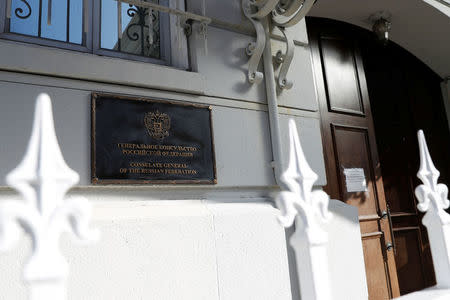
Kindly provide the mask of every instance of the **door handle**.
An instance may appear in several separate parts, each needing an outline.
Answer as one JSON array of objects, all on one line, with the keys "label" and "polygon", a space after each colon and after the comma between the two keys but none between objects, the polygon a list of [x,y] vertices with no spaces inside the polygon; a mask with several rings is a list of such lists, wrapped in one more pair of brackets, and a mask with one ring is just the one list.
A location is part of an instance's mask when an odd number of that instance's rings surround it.
[{"label": "door handle", "polygon": [[394,250],[394,254],[396,255],[395,237],[394,236],[392,220],[390,210],[389,205],[387,205],[387,211],[382,211],[380,218],[381,219],[388,219],[390,232],[391,238],[392,243],[387,242],[386,247],[387,251]]}]

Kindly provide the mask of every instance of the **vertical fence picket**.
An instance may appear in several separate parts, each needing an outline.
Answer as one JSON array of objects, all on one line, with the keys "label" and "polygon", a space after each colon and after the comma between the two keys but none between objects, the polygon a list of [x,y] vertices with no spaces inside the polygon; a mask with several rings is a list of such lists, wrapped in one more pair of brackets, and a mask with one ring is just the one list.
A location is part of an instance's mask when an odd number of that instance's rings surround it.
[{"label": "vertical fence picket", "polygon": [[435,167],[431,158],[424,135],[422,130],[418,130],[418,138],[420,154],[420,167],[417,176],[423,183],[416,188],[415,194],[419,202],[417,206],[420,211],[425,212],[422,222],[427,229],[434,266],[437,284],[436,288],[450,288],[450,215],[443,210],[448,208],[450,203],[448,196],[448,187],[443,184],[438,184],[439,172]]},{"label": "vertical fence picket", "polygon": [[25,282],[30,288],[29,299],[34,300],[59,300],[66,299],[66,287],[65,282],[68,275],[69,267],[59,248],[59,237],[62,232],[71,231],[80,241],[91,241],[97,239],[98,231],[90,230],[88,226],[91,214],[91,207],[86,198],[74,197],[64,200],[66,192],[80,180],[78,174],[67,166],[58,144],[55,132],[50,97],[45,94],[40,94],[37,99],[33,128],[27,151],[21,163],[12,171],[8,174],[6,182],[23,196],[24,201],[6,201],[0,205],[0,250],[7,250],[19,239],[17,228],[20,224],[31,239],[33,244],[31,255],[24,268],[23,276]]},{"label": "vertical fence picket", "polygon": [[290,241],[291,246],[293,247],[296,253],[296,259],[298,267],[301,298],[311,300],[331,300],[331,285],[330,287],[328,257],[326,247],[328,240],[327,232],[321,228],[320,222],[326,222],[331,218],[331,214],[328,209],[329,196],[321,190],[313,191],[313,186],[318,177],[310,167],[307,162],[300,144],[295,122],[290,119],[289,124],[290,148],[289,165],[282,175],[281,179],[289,189],[288,191],[282,191],[276,201],[277,205],[281,210],[282,214],[279,218],[281,224],[285,227],[289,227],[296,223],[296,230]]}]

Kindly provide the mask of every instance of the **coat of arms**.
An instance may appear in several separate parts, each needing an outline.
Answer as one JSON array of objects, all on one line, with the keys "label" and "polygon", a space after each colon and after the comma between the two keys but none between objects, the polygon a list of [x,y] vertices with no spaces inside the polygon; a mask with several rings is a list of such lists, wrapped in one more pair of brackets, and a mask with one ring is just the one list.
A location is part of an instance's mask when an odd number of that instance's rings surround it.
[{"label": "coat of arms", "polygon": [[157,110],[156,112],[147,112],[144,117],[144,122],[148,132],[151,137],[156,139],[161,140],[168,136],[169,136],[170,122],[170,117],[165,113],[161,113]]}]

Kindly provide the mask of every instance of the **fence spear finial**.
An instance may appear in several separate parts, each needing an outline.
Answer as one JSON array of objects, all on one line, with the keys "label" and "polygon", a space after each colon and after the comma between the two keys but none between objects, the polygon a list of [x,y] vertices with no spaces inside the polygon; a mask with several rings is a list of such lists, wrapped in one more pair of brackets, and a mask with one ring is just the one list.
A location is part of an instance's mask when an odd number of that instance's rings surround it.
[{"label": "fence spear finial", "polygon": [[30,299],[35,300],[65,299],[65,283],[68,273],[68,265],[59,248],[59,238],[62,232],[71,231],[80,241],[89,241],[97,238],[98,232],[89,230],[88,225],[91,214],[91,207],[86,198],[74,197],[64,200],[66,192],[80,180],[78,174],[67,166],[58,144],[54,126],[50,97],[46,94],[40,94],[37,99],[32,134],[24,158],[18,166],[8,174],[6,182],[22,195],[25,201],[6,201],[0,205],[0,244],[4,250],[12,246],[14,242],[18,240],[17,229],[19,224],[31,238],[33,245],[31,255],[24,268],[24,281],[30,285]]},{"label": "fence spear finial", "polygon": [[330,220],[331,214],[328,209],[329,196],[324,192],[320,190],[313,191],[313,186],[318,177],[316,173],[310,167],[306,159],[301,146],[295,122],[292,118],[289,123],[290,150],[289,165],[281,177],[289,190],[282,190],[276,201],[278,207],[282,214],[279,218],[280,223],[285,227],[290,227],[297,217],[300,222],[296,223],[296,230],[290,240],[290,244],[294,249],[296,253],[296,260],[298,266],[301,296],[302,299],[321,300],[331,300],[331,287],[329,278],[328,259],[326,251],[326,247],[328,240],[328,233],[322,228],[320,223]]},{"label": "fence spear finial", "polygon": [[438,184],[439,172],[434,165],[429,152],[423,131],[419,129],[418,134],[418,138],[420,154],[420,167],[417,176],[424,183],[415,188],[415,194],[419,202],[417,206],[420,211],[426,212],[421,221],[427,229],[436,278],[437,288],[450,288],[450,215],[444,209],[448,208],[450,203],[448,199],[448,189],[446,185],[442,184]]}]

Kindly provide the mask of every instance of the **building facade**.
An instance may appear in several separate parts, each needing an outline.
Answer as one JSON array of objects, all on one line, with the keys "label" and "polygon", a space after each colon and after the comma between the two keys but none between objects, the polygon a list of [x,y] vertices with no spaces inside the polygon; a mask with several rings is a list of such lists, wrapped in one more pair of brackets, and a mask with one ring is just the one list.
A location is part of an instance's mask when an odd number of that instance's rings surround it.
[{"label": "building facade", "polygon": [[[26,148],[31,127],[35,98],[42,92],[48,93],[53,101],[56,132],[66,162],[80,175],[80,183],[68,196],[85,196],[94,206],[93,223],[102,233],[100,241],[92,247],[73,246],[65,236],[60,244],[71,265],[68,291],[71,299],[299,299],[298,273],[293,250],[287,242],[295,229],[285,230],[278,222],[279,211],[272,200],[280,190],[274,172],[273,142],[265,82],[251,83],[248,77],[248,45],[255,41],[255,29],[242,12],[242,1],[186,0],[160,0],[158,4],[213,19],[209,26],[197,21],[186,22],[181,16],[114,0],[43,1],[35,0],[11,0],[0,3],[0,137],[0,199],[21,199],[4,181],[5,175],[18,164]],[[444,80],[450,73],[450,22],[448,6],[439,7],[417,0],[409,12],[400,10],[405,3],[379,5],[362,10],[349,0],[342,4],[346,10],[356,12],[345,17],[332,1],[318,0],[307,18],[286,30],[294,43],[294,56],[287,75],[294,85],[289,89],[276,88],[279,115],[282,166],[288,164],[288,119],[296,122],[305,155],[318,178],[314,189],[324,189],[336,200],[329,203],[335,218],[325,227],[331,237],[328,249],[332,290],[335,299],[385,299],[433,285],[433,276],[426,246],[413,197],[405,212],[401,205],[395,206],[395,192],[408,193],[403,187],[389,189],[383,179],[388,176],[395,188],[402,184],[394,179],[405,174],[383,173],[395,160],[385,143],[390,145],[406,131],[410,134],[417,125],[428,126],[443,179],[449,181],[450,171],[444,155],[449,149],[450,82]],[[178,103],[208,105],[211,110],[216,179],[215,184],[96,184],[93,179],[92,93],[100,93]],[[24,239],[14,251],[0,256],[0,295],[6,299],[23,299],[27,295],[20,279],[21,267],[29,252],[30,241]],[[370,31],[371,24],[358,24],[357,17],[367,17],[384,5],[392,12],[392,40],[400,44],[375,57],[384,47],[376,43]],[[440,27],[424,26],[427,31],[437,31],[442,44],[420,44],[424,39],[402,35],[419,10]],[[359,168],[365,171],[369,189],[367,193],[341,192],[344,168]],[[282,32],[274,28],[270,40],[276,79],[280,76],[281,65],[276,59],[277,52],[286,53],[286,40]],[[410,112],[401,115],[400,127],[394,121],[385,126],[391,101],[401,99]],[[365,131],[368,136],[339,136],[339,129],[353,125],[352,133]],[[403,76],[402,84],[390,85],[383,73]],[[419,272],[419,280],[408,286],[408,272]],[[406,80],[403,75],[420,69],[421,76]],[[399,87],[409,95],[392,95],[382,91],[394,91]],[[394,225],[383,216],[390,204]],[[396,70],[392,67],[394,53],[402,59]],[[333,108],[344,115],[341,120],[332,120]],[[423,78],[431,79],[423,88],[407,89],[423,82]],[[398,241],[395,254],[386,244],[394,242],[394,235]],[[396,156],[414,143],[409,139],[406,148],[394,148]],[[424,105],[407,106],[422,99],[431,99]],[[352,32],[341,40],[352,44],[340,44],[335,37]],[[370,143],[366,150],[358,150],[362,142]],[[407,216],[417,219],[401,226]],[[396,17],[403,30],[396,33]],[[397,135],[388,133],[393,128],[400,128]],[[421,109],[430,113],[420,118]],[[265,65],[261,62],[258,69],[262,73]],[[341,161],[332,155],[341,152]],[[421,258],[413,261],[410,255],[417,255]],[[331,39],[323,39],[327,34],[336,36]],[[386,56],[392,60],[384,65]],[[361,161],[353,161],[359,154]]]}]

